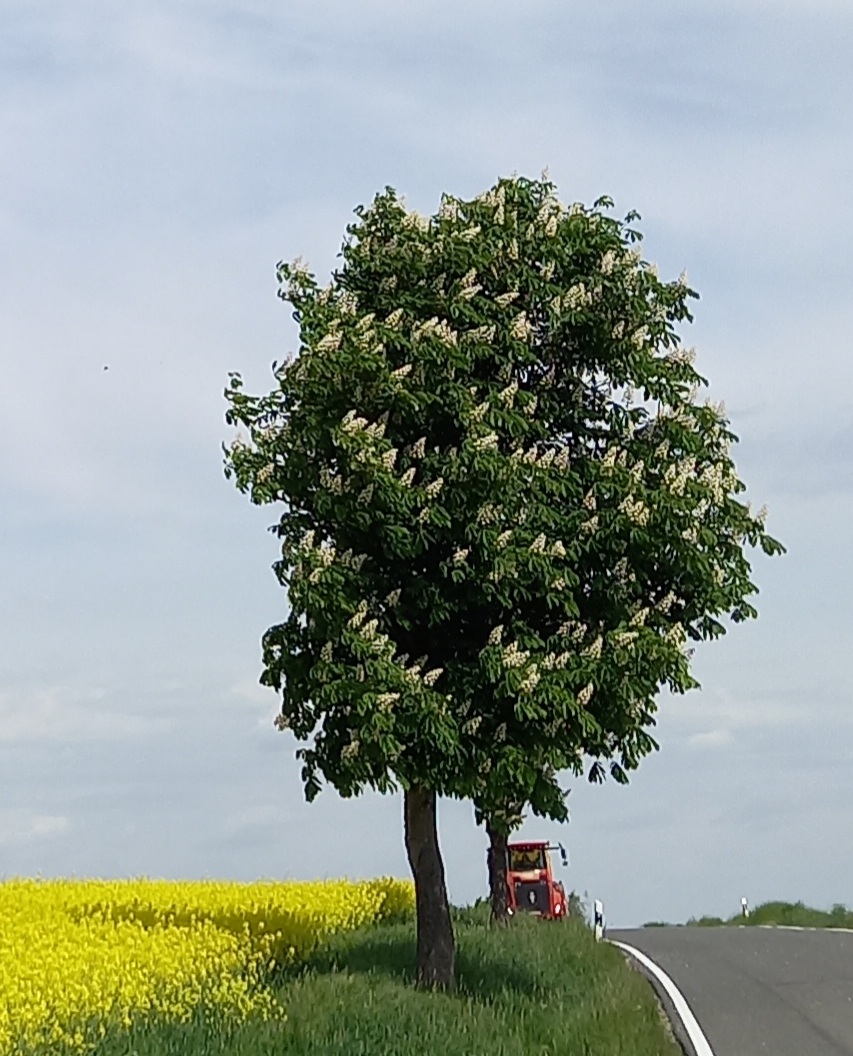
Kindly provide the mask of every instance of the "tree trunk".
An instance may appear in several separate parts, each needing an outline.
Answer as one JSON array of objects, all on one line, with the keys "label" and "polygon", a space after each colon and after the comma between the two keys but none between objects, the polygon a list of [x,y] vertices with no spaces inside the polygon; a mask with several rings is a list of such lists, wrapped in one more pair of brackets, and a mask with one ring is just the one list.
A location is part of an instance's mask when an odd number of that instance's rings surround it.
[{"label": "tree trunk", "polygon": [[494,827],[487,817],[485,824],[490,843],[487,854],[491,909],[491,923],[495,925],[506,925],[509,920],[509,899],[507,875],[507,836]]},{"label": "tree trunk", "polygon": [[453,989],[455,947],[443,866],[439,847],[436,820],[436,792],[417,787],[412,787],[404,792],[404,821],[406,849],[415,884],[417,924],[417,987]]}]

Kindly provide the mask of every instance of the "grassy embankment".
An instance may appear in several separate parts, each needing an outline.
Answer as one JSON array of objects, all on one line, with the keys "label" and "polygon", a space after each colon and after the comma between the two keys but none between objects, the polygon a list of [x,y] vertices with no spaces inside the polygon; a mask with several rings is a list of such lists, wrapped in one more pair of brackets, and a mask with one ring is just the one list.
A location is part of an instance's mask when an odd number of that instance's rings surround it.
[{"label": "grassy embankment", "polygon": [[[687,922],[687,926],[738,926],[779,925],[816,928],[836,927],[853,929],[853,911],[840,902],[827,911],[808,907],[802,902],[793,903],[778,901],[770,901],[750,909],[748,918],[739,913],[734,914],[728,919],[712,916],[692,917]],[[654,921],[645,923],[644,927],[670,926],[663,922]]]},{"label": "grassy embankment", "polygon": [[457,993],[420,993],[413,988],[414,925],[410,923],[383,924],[335,936],[303,966],[280,972],[271,982],[288,1018],[280,1024],[249,1021],[228,1029],[202,1017],[184,1026],[150,1022],[104,1038],[97,1047],[96,1056],[330,1056],[489,1056],[546,1056],[566,1053],[593,1056],[681,1056],[647,981],[628,967],[621,953],[609,944],[596,942],[589,926],[577,919],[555,925],[528,918],[514,920],[508,929],[489,929],[486,905],[454,911],[457,940]]}]

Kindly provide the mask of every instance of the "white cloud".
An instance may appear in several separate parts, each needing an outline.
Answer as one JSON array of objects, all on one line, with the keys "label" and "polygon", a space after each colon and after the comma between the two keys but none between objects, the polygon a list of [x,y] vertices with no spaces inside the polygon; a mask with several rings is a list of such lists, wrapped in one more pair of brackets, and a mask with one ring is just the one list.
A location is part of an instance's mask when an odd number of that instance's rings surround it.
[{"label": "white cloud", "polygon": [[724,747],[732,743],[734,739],[730,730],[726,729],[719,729],[692,735],[688,738],[688,745],[693,748],[707,748],[711,749]]},{"label": "white cloud", "polygon": [[79,690],[66,686],[48,686],[28,689],[8,689],[0,691],[0,742],[36,741],[108,741],[149,736],[167,731],[173,727],[172,720],[125,713],[97,706],[104,699],[105,691],[100,689]]},{"label": "white cloud", "polygon": [[40,814],[22,809],[0,809],[0,846],[9,846],[49,838],[65,832],[69,827],[69,820],[66,816],[56,815]]}]

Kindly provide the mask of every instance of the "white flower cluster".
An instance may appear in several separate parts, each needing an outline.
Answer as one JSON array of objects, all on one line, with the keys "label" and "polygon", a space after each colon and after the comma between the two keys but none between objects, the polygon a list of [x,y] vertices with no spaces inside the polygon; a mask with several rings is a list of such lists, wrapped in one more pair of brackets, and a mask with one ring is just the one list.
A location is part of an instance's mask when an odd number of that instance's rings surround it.
[{"label": "white flower cluster", "polygon": [[384,692],[376,696],[376,703],[380,710],[388,711],[391,707],[400,697],[400,692]]},{"label": "white flower cluster", "polygon": [[333,652],[333,644],[331,641],[327,641],[324,645],[321,651],[321,660],[328,663],[332,660]]},{"label": "white flower cluster", "polygon": [[393,329],[397,329],[399,326],[402,320],[404,312],[402,308],[397,308],[388,315],[385,321],[387,326]]},{"label": "white flower cluster", "polygon": [[439,320],[438,316],[434,316],[413,330],[413,337],[418,338],[429,336],[435,336],[441,340],[445,345],[456,345],[458,338],[456,331],[454,331],[446,320]]},{"label": "white flower cluster", "polygon": [[510,327],[510,335],[515,338],[521,340],[528,340],[534,332],[534,328],[527,318],[527,312],[521,311],[515,317]]},{"label": "white flower cluster", "polygon": [[396,378],[402,378],[408,375],[412,369],[412,363],[406,364],[398,368],[391,372],[391,377]]},{"label": "white flower cluster", "polygon": [[649,331],[647,326],[642,326],[634,331],[631,336],[631,342],[635,348],[642,348],[649,338]]},{"label": "white flower cluster", "polygon": [[504,627],[501,623],[491,630],[488,640],[488,645],[497,645],[501,643]]},{"label": "white flower cluster", "polygon": [[601,460],[601,468],[604,476],[609,476],[617,462],[619,451],[615,446],[610,446],[605,453]]},{"label": "white flower cluster", "polygon": [[460,564],[465,562],[470,552],[470,548],[459,548],[454,551],[452,560],[454,564]]},{"label": "white flower cluster", "polygon": [[415,467],[410,467],[400,478],[400,483],[407,487],[411,486],[416,474],[416,470]]},{"label": "white flower cluster", "polygon": [[465,241],[472,241],[481,233],[481,226],[475,224],[461,232],[459,237]]},{"label": "white flower cluster", "polygon": [[573,643],[577,643],[583,639],[587,631],[587,626],[582,623],[577,623],[572,620],[568,620],[560,626],[557,632],[559,636],[568,638]]},{"label": "white flower cluster", "polygon": [[627,580],[628,574],[628,558],[624,556],[618,560],[614,566],[614,572],[617,578],[622,581]]},{"label": "white flower cluster", "polygon": [[762,505],[756,515],[755,519],[760,525],[764,526],[769,511],[766,504]]},{"label": "white flower cluster", "polygon": [[471,330],[468,335],[475,340],[480,341],[489,342],[493,341],[496,333],[496,326],[494,325],[484,325]]},{"label": "white flower cluster", "polygon": [[358,754],[360,746],[358,739],[354,738],[351,742],[345,745],[341,751],[341,759],[348,760],[353,758]]},{"label": "white flower cluster", "polygon": [[679,462],[669,466],[664,474],[664,482],[672,493],[678,495],[683,495],[689,478],[693,475],[696,463],[695,457],[689,456]]},{"label": "white flower cluster", "polygon": [[624,631],[615,633],[612,637],[613,642],[617,647],[624,648],[630,645],[638,636],[638,631]]},{"label": "white flower cluster", "polygon": [[540,676],[538,671],[534,666],[524,679],[519,688],[519,692],[523,694],[531,694],[540,681]]},{"label": "white flower cluster", "polygon": [[542,662],[542,668],[546,670],[552,670],[565,667],[570,657],[570,653],[566,651],[559,654],[551,653],[546,654]]},{"label": "white flower cluster", "polygon": [[677,599],[676,595],[672,590],[658,603],[657,607],[658,611],[665,615],[668,614]]},{"label": "white flower cluster", "polygon": [[444,670],[443,668],[435,668],[422,677],[423,684],[429,687],[433,686],[437,682]]},{"label": "white flower cluster", "polygon": [[332,474],[327,467],[322,467],[319,474],[321,485],[325,488],[336,494],[342,494],[343,490],[343,482],[342,477],[338,474]]},{"label": "white flower cluster", "polygon": [[599,529],[599,516],[596,514],[584,523],[581,526],[581,530],[589,534],[593,534]]},{"label": "white flower cluster", "polygon": [[388,594],[384,600],[386,604],[392,607],[397,605],[401,596],[401,588],[397,588]]},{"label": "white flower cluster", "polygon": [[546,548],[546,537],[544,533],[540,533],[530,545],[529,549],[533,552],[537,552],[544,553]]},{"label": "white flower cluster", "polygon": [[549,467],[554,462],[556,455],[554,448],[548,448],[538,460],[538,465],[543,468]]},{"label": "white flower cluster", "polygon": [[367,418],[361,417],[357,417],[357,411],[351,410],[343,418],[341,424],[341,429],[348,434],[353,434],[359,431],[366,431],[368,424]]},{"label": "white flower cluster", "polygon": [[472,442],[472,448],[475,450],[497,449],[498,445],[498,435],[493,432],[484,436],[475,438]]},{"label": "white flower cluster", "polygon": [[549,237],[553,237],[556,235],[558,228],[558,217],[555,215],[551,215],[547,221],[544,228],[545,234]]},{"label": "white flower cluster", "polygon": [[502,661],[505,666],[510,668],[519,667],[525,663],[529,656],[529,651],[524,651],[520,650],[517,642],[513,642],[504,648],[502,655]]},{"label": "white flower cluster", "polygon": [[366,617],[368,609],[368,605],[366,600],[361,600],[355,614],[349,619],[347,626],[354,629],[359,628]]},{"label": "white flower cluster", "polygon": [[506,307],[519,297],[519,291],[518,289],[501,294],[495,297],[495,303],[502,307]]},{"label": "white flower cluster", "polygon": [[342,334],[339,332],[329,332],[319,341],[315,347],[315,352],[321,352],[337,350],[341,344]]},{"label": "white flower cluster", "polygon": [[476,270],[472,268],[461,280],[461,287],[459,291],[459,297],[465,300],[470,300],[483,289],[482,285],[476,282]]},{"label": "white flower cluster", "polygon": [[478,524],[490,524],[497,523],[500,519],[500,508],[493,503],[487,501],[478,511],[476,519]]},{"label": "white flower cluster", "polygon": [[730,482],[726,466],[722,463],[715,463],[705,469],[701,475],[700,479],[702,483],[708,486],[715,504],[722,504],[725,498],[726,486]]},{"label": "white flower cluster", "polygon": [[629,472],[635,482],[639,482],[645,468],[644,460],[641,459],[633,465]]},{"label": "white flower cluster", "polygon": [[553,277],[555,269],[555,263],[552,259],[545,264],[542,270],[542,276],[546,281],[550,281]]},{"label": "white flower cluster", "polygon": [[636,611],[629,622],[629,625],[633,627],[639,627],[644,626],[650,611],[649,607],[643,607]]},{"label": "white flower cluster", "polygon": [[551,589],[558,592],[564,590],[566,587],[566,579],[562,576],[558,576],[560,577],[555,578],[551,584]]},{"label": "white flower cluster", "polygon": [[397,448],[392,448],[383,453],[381,459],[382,465],[389,471],[393,469],[395,464],[398,453]]},{"label": "white flower cluster", "polygon": [[593,297],[591,293],[583,282],[580,282],[571,286],[563,295],[559,300],[559,306],[556,310],[576,310],[588,307],[593,303]]},{"label": "white flower cluster", "polygon": [[603,637],[599,634],[592,644],[582,651],[582,655],[587,656],[593,659],[598,659],[601,657],[603,645]]},{"label": "white flower cluster", "polygon": [[508,529],[503,532],[497,537],[496,543],[497,549],[504,549],[507,545],[512,535],[512,530]]},{"label": "white flower cluster", "polygon": [[457,220],[459,216],[459,204],[457,200],[453,199],[448,196],[444,195],[441,202],[439,210],[439,215],[441,219],[447,219],[453,221]]},{"label": "white flower cluster", "polygon": [[665,636],[666,641],[672,644],[682,644],[686,638],[686,633],[681,623],[677,622],[668,630]]},{"label": "white flower cluster", "polygon": [[640,500],[635,500],[630,494],[620,503],[619,508],[632,522],[641,526],[645,525],[648,521],[650,512],[648,507]]},{"label": "white flower cluster", "polygon": [[592,683],[590,683],[582,689],[578,695],[578,702],[582,707],[586,707],[592,697],[594,688]]},{"label": "white flower cluster", "polygon": [[691,365],[695,362],[696,352],[694,348],[677,347],[670,352],[666,358],[671,362],[675,364],[682,364]]},{"label": "white flower cluster", "polygon": [[498,397],[503,404],[508,407],[512,406],[513,401],[518,389],[518,382],[514,380],[507,386],[501,390]]},{"label": "white flower cluster", "polygon": [[360,492],[357,498],[357,504],[361,506],[366,506],[371,502],[375,488],[374,484],[370,483]]},{"label": "white flower cluster", "polygon": [[482,717],[478,716],[465,722],[462,728],[463,732],[469,735],[474,735],[482,724]]},{"label": "white flower cluster", "polygon": [[591,489],[584,498],[582,504],[584,508],[591,512],[595,511],[597,505],[595,495]]},{"label": "white flower cluster", "polygon": [[433,499],[441,490],[444,483],[443,477],[438,477],[436,480],[427,485],[425,489],[428,498]]},{"label": "white flower cluster", "polygon": [[614,251],[611,249],[605,252],[600,263],[600,269],[602,273],[608,275],[612,273],[616,260],[616,256]]},{"label": "white flower cluster", "polygon": [[414,229],[424,231],[428,230],[430,225],[430,218],[422,215],[414,210],[404,216],[402,222],[404,226]]},{"label": "white flower cluster", "polygon": [[681,533],[683,539],[693,545],[698,545],[699,541],[699,536],[698,529],[695,525],[691,525]]},{"label": "white flower cluster", "polygon": [[552,545],[550,549],[550,556],[565,557],[566,555],[566,550],[562,540],[557,540]]}]

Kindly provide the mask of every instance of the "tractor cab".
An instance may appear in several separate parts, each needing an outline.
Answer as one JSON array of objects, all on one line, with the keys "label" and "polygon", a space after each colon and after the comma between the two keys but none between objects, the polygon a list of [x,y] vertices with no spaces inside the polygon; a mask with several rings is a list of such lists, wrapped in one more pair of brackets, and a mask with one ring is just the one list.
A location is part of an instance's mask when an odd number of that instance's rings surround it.
[{"label": "tractor cab", "polygon": [[561,844],[551,845],[546,841],[509,842],[507,850],[508,905],[511,913],[522,912],[536,915],[543,919],[561,920],[568,914],[568,904],[563,883],[556,879],[552,868],[551,851],[560,850],[563,867],[569,863],[565,849]]}]

